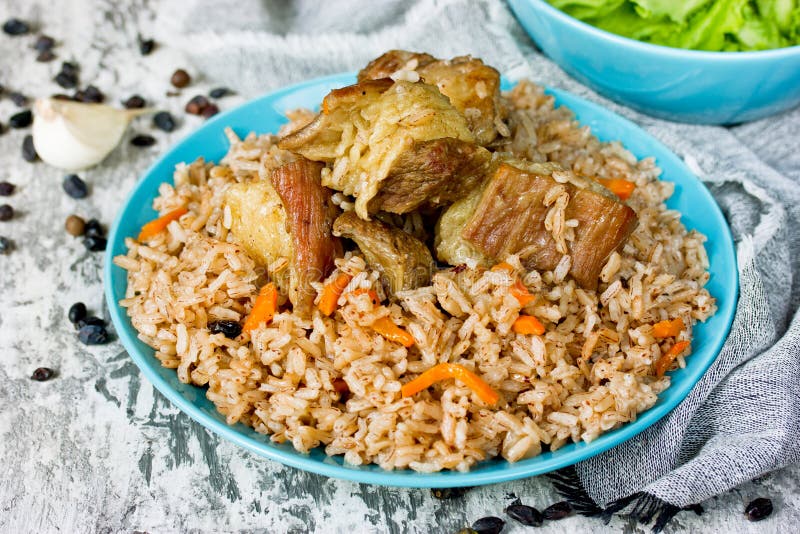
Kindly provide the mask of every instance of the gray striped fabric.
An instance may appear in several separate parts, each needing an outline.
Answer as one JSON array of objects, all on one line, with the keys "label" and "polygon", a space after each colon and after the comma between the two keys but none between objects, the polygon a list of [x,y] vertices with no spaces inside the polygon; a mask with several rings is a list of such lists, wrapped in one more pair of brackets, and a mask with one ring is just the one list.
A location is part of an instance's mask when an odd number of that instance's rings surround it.
[{"label": "gray striped fabric", "polygon": [[432,1],[318,1],[193,0],[173,3],[176,13],[163,13],[159,21],[162,30],[184,35],[185,53],[201,72],[216,80],[230,79],[243,96],[252,97],[280,86],[331,73],[355,70],[390,47],[425,51],[444,57],[468,53],[481,58],[512,77],[526,77],[580,94],[633,119],[683,157],[709,187],[730,221],[737,245],[741,293],[732,331],[719,357],[683,403],[660,422],[628,442],[577,466],[577,474],[588,494],[600,506],[642,491],[678,507],[697,503],[769,471],[800,459],[800,322],[797,312],[800,290],[800,110],[730,129],[669,123],[641,115],[605,100],[574,81],[536,51],[503,2]]}]

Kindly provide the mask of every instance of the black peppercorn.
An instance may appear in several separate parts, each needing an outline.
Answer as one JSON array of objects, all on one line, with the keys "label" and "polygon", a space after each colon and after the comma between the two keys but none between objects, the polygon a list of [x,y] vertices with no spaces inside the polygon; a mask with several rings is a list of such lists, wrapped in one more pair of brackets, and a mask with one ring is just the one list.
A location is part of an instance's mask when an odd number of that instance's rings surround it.
[{"label": "black peppercorn", "polygon": [[526,505],[517,503],[509,505],[505,510],[505,513],[514,520],[526,526],[540,526],[543,522],[543,515],[536,508]]},{"label": "black peppercorn", "polygon": [[71,323],[76,324],[85,318],[87,314],[87,309],[84,303],[80,302],[76,302],[69,308],[68,313],[68,318]]},{"label": "black peppercorn", "polygon": [[105,250],[107,245],[107,241],[104,237],[92,236],[85,236],[82,242],[86,249],[92,252],[97,252]]},{"label": "black peppercorn", "polygon": [[103,344],[108,341],[108,334],[104,326],[101,326],[92,324],[88,324],[79,329],[78,337],[81,342],[86,345],[92,345]]},{"label": "black peppercorn", "polygon": [[548,520],[559,520],[569,516],[573,511],[571,505],[566,501],[561,501],[550,506],[544,509],[542,512],[543,517]]},{"label": "black peppercorn", "polygon": [[235,321],[227,320],[221,320],[208,323],[209,330],[212,334],[223,333],[227,338],[232,339],[236,338],[241,333],[242,329],[241,324]]},{"label": "black peppercorn", "polygon": [[38,155],[34,147],[32,135],[26,135],[23,140],[22,149],[22,155],[25,160],[32,163],[38,160]]},{"label": "black peppercorn", "polygon": [[145,100],[141,96],[137,95],[133,95],[126,100],[122,105],[127,109],[139,109],[145,107]]},{"label": "black peppercorn", "polygon": [[503,529],[505,523],[502,519],[493,516],[489,516],[477,520],[472,524],[471,528],[479,534],[499,534]]},{"label": "black peppercorn", "polygon": [[4,23],[2,27],[3,31],[8,35],[13,36],[17,36],[27,34],[30,30],[29,25],[25,22],[19,19],[15,18],[11,18]]},{"label": "black peppercorn", "polygon": [[155,144],[156,142],[155,138],[149,135],[144,134],[140,134],[135,136],[131,139],[131,145],[138,147],[149,147]]},{"label": "black peppercorn", "polygon": [[0,221],[4,221],[3,222],[11,220],[14,216],[14,210],[12,206],[8,204],[2,204],[0,207]]},{"label": "black peppercorn", "polygon": [[771,515],[773,511],[773,504],[771,500],[767,498],[757,498],[747,505],[745,512],[745,517],[750,521],[760,521]]},{"label": "black peppercorn", "polygon": [[41,367],[36,369],[35,369],[31,376],[31,379],[37,381],[46,381],[54,376],[54,372],[51,368]]},{"label": "black peppercorn", "polygon": [[65,177],[62,184],[64,191],[71,197],[77,199],[85,198],[88,194],[88,186],[80,177],[74,174],[70,174]]},{"label": "black peppercorn", "polygon": [[162,111],[155,114],[153,118],[153,123],[155,127],[163,131],[167,132],[171,132],[175,129],[176,125],[175,120],[169,112],[166,111]]},{"label": "black peppercorn", "polygon": [[9,126],[16,129],[26,128],[26,127],[30,126],[33,120],[33,116],[30,108],[20,112],[13,115],[9,118]]}]

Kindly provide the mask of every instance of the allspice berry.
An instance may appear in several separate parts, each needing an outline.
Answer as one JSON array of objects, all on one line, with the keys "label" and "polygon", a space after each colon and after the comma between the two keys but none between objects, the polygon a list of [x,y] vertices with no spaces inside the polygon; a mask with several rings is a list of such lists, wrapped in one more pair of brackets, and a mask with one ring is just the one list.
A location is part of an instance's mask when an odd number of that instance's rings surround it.
[{"label": "allspice berry", "polygon": [[187,86],[191,81],[191,77],[186,71],[182,69],[178,69],[172,74],[171,79],[171,84],[177,88],[183,88]]},{"label": "allspice berry", "polygon": [[66,218],[65,224],[65,228],[68,233],[73,236],[77,237],[83,235],[85,230],[85,221],[80,217],[76,215],[71,215]]}]

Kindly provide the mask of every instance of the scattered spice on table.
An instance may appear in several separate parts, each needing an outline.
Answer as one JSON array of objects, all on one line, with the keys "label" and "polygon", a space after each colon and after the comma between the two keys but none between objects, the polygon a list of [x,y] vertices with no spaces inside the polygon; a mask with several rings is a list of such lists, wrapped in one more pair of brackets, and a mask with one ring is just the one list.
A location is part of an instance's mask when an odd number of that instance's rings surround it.
[{"label": "scattered spice on table", "polygon": [[88,186],[77,174],[68,174],[63,181],[62,186],[67,195],[76,199],[81,199],[88,196]]},{"label": "scattered spice on table", "polygon": [[0,196],[10,196],[14,193],[15,189],[15,185],[7,181],[2,181],[0,184]]},{"label": "scattered spice on table", "polygon": [[145,134],[138,134],[131,139],[131,145],[138,147],[150,147],[156,143],[156,139],[152,136]]},{"label": "scattered spice on table", "polygon": [[82,302],[76,302],[69,308],[68,313],[68,319],[72,324],[76,324],[80,321],[84,320],[87,315],[87,309],[86,305]]},{"label": "scattered spice on table", "polygon": [[767,498],[757,498],[746,506],[745,512],[745,517],[750,521],[754,522],[763,520],[770,516],[773,511],[773,504],[771,500]]},{"label": "scattered spice on table", "polygon": [[61,69],[54,79],[57,84],[66,89],[74,89],[78,84],[78,68],[77,64],[70,62],[63,62],[61,68]]},{"label": "scattered spice on table", "polygon": [[0,254],[6,254],[13,249],[13,241],[6,237],[0,236]]},{"label": "scattered spice on table", "polygon": [[72,215],[68,216],[65,222],[65,228],[67,232],[74,237],[78,237],[84,235],[86,223],[85,223],[84,219],[77,215]]},{"label": "scattered spice on table", "polygon": [[84,238],[82,242],[86,249],[92,252],[97,252],[105,250],[107,245],[107,241],[103,227],[97,219],[92,218],[84,225]]},{"label": "scattered spice on table", "polygon": [[4,33],[11,36],[18,36],[27,34],[30,30],[29,26],[26,22],[21,20],[17,18],[10,18],[4,22],[2,28]]},{"label": "scattered spice on table", "polygon": [[139,35],[138,34],[137,38],[139,50],[141,55],[146,56],[150,54],[154,50],[155,46],[155,41],[152,39],[146,39]]},{"label": "scattered spice on table", "polygon": [[80,342],[86,345],[97,345],[106,343],[108,340],[108,334],[104,326],[101,326],[92,324],[88,324],[82,327],[81,327],[78,333],[78,337]]},{"label": "scattered spice on table", "polygon": [[185,107],[185,112],[196,115],[200,115],[205,107],[211,104],[206,97],[202,95],[197,95],[188,101]]},{"label": "scattered spice on table", "polygon": [[51,379],[55,374],[53,370],[49,368],[45,367],[39,367],[32,372],[31,379],[33,380],[42,382]]},{"label": "scattered spice on table", "polygon": [[170,81],[173,86],[177,88],[183,88],[189,85],[191,81],[191,76],[183,69],[178,69],[171,75]]},{"label": "scattered spice on table", "polygon": [[472,529],[479,534],[498,534],[504,529],[505,521],[498,517],[490,516],[476,520],[471,526]]},{"label": "scattered spice on table", "polygon": [[139,95],[133,95],[123,102],[123,106],[127,109],[140,109],[145,107],[146,103],[143,97]]},{"label": "scattered spice on table", "polygon": [[542,512],[544,519],[552,521],[562,519],[572,515],[573,511],[572,507],[568,501],[560,501],[544,509]]},{"label": "scattered spice on table", "polygon": [[15,105],[19,107],[23,107],[27,105],[29,101],[28,97],[21,93],[16,91],[9,93],[8,97]]},{"label": "scattered spice on table", "polygon": [[54,38],[45,34],[40,34],[37,38],[33,46],[33,48],[39,52],[42,52],[52,50],[56,44]]},{"label": "scattered spice on table", "polygon": [[541,526],[544,519],[542,513],[532,506],[524,505],[518,501],[508,506],[504,511],[512,519],[526,526]]},{"label": "scattered spice on table", "polygon": [[212,89],[209,93],[209,97],[217,99],[222,98],[226,96],[234,94],[233,91],[226,87],[219,87]]},{"label": "scattered spice on table", "polygon": [[12,206],[8,204],[2,204],[0,207],[0,221],[4,221],[3,222],[11,220],[14,216],[14,210]]},{"label": "scattered spice on table", "polygon": [[73,99],[80,102],[87,103],[102,103],[105,99],[105,95],[98,88],[93,85],[89,85],[83,90],[79,90],[74,94]]},{"label": "scattered spice on table", "polygon": [[211,103],[204,107],[201,111],[200,115],[207,119],[219,113],[219,109],[217,105],[213,103]]},{"label": "scattered spice on table", "polygon": [[97,236],[85,236],[82,242],[84,246],[88,251],[93,252],[98,252],[106,250],[107,242],[106,238]]},{"label": "scattered spice on table", "polygon": [[75,325],[78,329],[82,328],[87,325],[105,327],[106,324],[104,320],[96,316],[90,316],[76,322]]},{"label": "scattered spice on table", "polygon": [[50,50],[46,50],[39,53],[36,57],[36,61],[44,63],[49,62],[55,59],[56,55]]},{"label": "scattered spice on table", "polygon": [[172,132],[176,127],[176,123],[174,118],[171,113],[166,111],[162,111],[155,114],[153,118],[153,123],[155,127],[163,131],[168,132]]},{"label": "scattered spice on table", "polygon": [[462,497],[472,489],[472,487],[456,487],[452,488],[435,488],[431,489],[431,495],[435,498],[441,500],[454,499]]},{"label": "scattered spice on table", "polygon": [[38,155],[34,147],[32,135],[26,135],[23,140],[22,149],[22,155],[25,160],[32,163],[38,161]]},{"label": "scattered spice on table", "polygon": [[103,237],[105,236],[105,232],[100,222],[95,218],[90,218],[85,224],[85,235],[90,236]]},{"label": "scattered spice on table", "polygon": [[16,129],[20,129],[29,127],[32,123],[33,119],[32,111],[30,109],[26,109],[13,115],[9,118],[9,126]]}]

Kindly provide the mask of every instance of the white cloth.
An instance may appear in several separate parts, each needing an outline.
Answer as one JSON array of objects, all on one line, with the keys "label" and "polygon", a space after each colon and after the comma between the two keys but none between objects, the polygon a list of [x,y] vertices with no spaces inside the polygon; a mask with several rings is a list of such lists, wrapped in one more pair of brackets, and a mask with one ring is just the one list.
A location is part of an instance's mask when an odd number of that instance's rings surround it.
[{"label": "white cloth", "polygon": [[678,508],[697,503],[757,476],[800,459],[800,321],[797,312],[800,295],[800,242],[797,231],[800,220],[800,110],[730,129],[672,123],[651,118],[612,103],[577,83],[537,51],[503,2],[490,1],[312,1],[194,0],[170,3],[174,12],[161,12],[156,26],[164,33],[183,34],[187,57],[210,79],[227,80],[243,97],[253,97],[281,86],[332,73],[355,70],[391,47],[430,52],[443,58],[467,53],[481,58],[513,78],[525,77],[593,99],[637,122],[684,158],[707,184],[729,220],[737,245],[741,290],[731,334],[716,362],[681,404],[657,424],[626,443],[576,466],[578,477],[589,496],[601,506],[642,491]]}]

